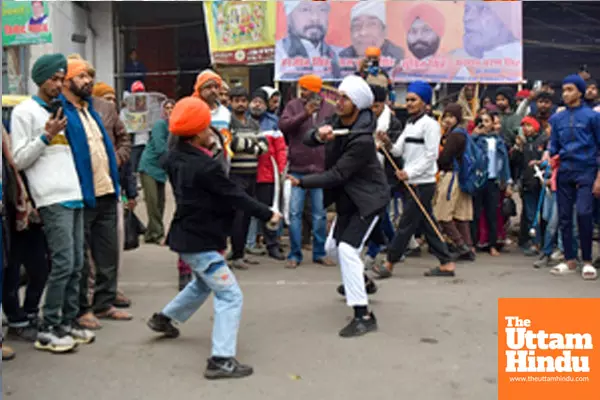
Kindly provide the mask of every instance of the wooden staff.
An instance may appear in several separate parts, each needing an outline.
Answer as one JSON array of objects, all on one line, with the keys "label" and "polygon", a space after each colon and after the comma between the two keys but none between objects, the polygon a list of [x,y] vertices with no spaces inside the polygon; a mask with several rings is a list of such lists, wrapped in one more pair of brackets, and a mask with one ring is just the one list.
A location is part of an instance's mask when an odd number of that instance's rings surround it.
[{"label": "wooden staff", "polygon": [[[435,232],[440,241],[447,243],[444,237],[437,227],[437,225],[432,218],[417,196],[413,189],[407,182],[408,181],[402,180],[405,186],[425,217],[428,222]],[[401,171],[397,165],[385,147],[381,145],[381,149],[395,171],[397,172]]]}]

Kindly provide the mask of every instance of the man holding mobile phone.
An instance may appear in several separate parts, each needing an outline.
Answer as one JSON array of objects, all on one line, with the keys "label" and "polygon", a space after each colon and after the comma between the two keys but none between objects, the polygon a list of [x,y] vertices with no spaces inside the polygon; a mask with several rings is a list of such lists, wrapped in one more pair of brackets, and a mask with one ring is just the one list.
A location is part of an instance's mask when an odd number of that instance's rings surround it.
[{"label": "man holding mobile phone", "polygon": [[79,343],[88,343],[94,340],[93,334],[81,328],[76,319],[79,309],[79,279],[83,263],[83,196],[71,148],[64,131],[68,122],[61,108],[55,112],[49,105],[61,94],[67,68],[67,59],[61,54],[47,54],[38,59],[32,68],[32,78],[39,87],[37,95],[14,108],[11,121],[12,152],[16,167],[25,173],[32,198],[40,214],[52,264],[46,287],[46,295],[43,308],[43,319],[35,344],[35,349],[59,353],[70,352]]}]

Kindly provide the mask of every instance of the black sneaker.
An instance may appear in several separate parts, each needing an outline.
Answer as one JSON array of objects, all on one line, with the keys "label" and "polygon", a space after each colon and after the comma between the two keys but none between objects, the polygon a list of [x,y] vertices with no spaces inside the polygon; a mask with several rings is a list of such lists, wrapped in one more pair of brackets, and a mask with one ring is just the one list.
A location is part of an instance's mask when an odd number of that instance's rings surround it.
[{"label": "black sneaker", "polygon": [[211,380],[237,378],[241,378],[249,376],[253,374],[253,367],[239,363],[234,357],[221,360],[216,360],[212,358],[208,359],[207,363],[207,367],[204,374],[204,378]]},{"label": "black sneaker", "polygon": [[339,336],[346,338],[361,336],[378,329],[377,321],[373,313],[369,313],[369,318],[355,318],[345,327],[339,332]]},{"label": "black sneaker", "polygon": [[149,321],[148,319],[147,326],[151,329],[156,332],[161,333],[167,338],[177,338],[180,333],[178,329],[172,324],[172,320],[166,316],[161,313],[155,313]]},{"label": "black sneaker", "polygon": [[407,249],[407,250],[404,255],[406,257],[421,257],[422,253],[421,247],[416,247],[418,248],[411,249]]},{"label": "black sneaker", "polygon": [[[374,281],[368,278],[367,275],[364,275],[365,283],[365,288],[368,295],[371,295],[377,293],[378,289]],[[345,296],[345,289],[343,284],[342,284],[337,287],[337,291],[341,296]]]},{"label": "black sneaker", "polygon": [[464,245],[459,248],[458,254],[459,252],[459,256],[458,258],[459,260],[468,261],[474,261],[476,260],[476,256],[469,246],[465,245]]},{"label": "black sneaker", "polygon": [[17,327],[9,325],[7,333],[7,338],[15,340],[19,340],[33,343],[37,340],[38,328],[29,324],[25,326],[21,326]]},{"label": "black sneaker", "polygon": [[533,263],[533,267],[537,269],[551,266],[552,263],[551,258],[549,255],[545,255],[545,254],[541,256],[539,260],[538,260]]},{"label": "black sneaker", "polygon": [[269,257],[279,261],[282,261],[286,259],[286,258],[277,246],[268,250],[268,255]]}]

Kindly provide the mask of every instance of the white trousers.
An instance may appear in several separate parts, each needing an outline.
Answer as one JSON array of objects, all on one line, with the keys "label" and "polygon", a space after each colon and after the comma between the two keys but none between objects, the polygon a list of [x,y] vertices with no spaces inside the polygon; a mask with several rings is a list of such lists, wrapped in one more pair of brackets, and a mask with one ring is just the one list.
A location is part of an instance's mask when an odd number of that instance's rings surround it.
[{"label": "white trousers", "polygon": [[375,217],[369,226],[358,249],[347,243],[342,241],[337,245],[334,235],[337,219],[333,222],[325,244],[325,249],[328,256],[333,259],[338,260],[341,269],[342,281],[345,289],[347,305],[351,307],[356,306],[368,306],[368,297],[366,291],[364,277],[364,264],[361,255],[362,250],[373,229],[378,223],[379,217]]}]

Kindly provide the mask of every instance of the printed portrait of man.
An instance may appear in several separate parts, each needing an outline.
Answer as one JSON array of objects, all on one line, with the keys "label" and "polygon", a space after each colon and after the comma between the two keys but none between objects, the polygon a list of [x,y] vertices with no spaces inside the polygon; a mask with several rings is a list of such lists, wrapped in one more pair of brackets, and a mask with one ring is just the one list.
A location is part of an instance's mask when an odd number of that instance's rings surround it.
[{"label": "printed portrait of man", "polygon": [[499,2],[467,1],[465,5],[463,20],[464,25],[463,46],[464,53],[473,58],[484,59],[508,58],[521,59],[522,52],[521,37],[522,28],[520,19],[516,17],[512,3]]},{"label": "printed portrait of man", "polygon": [[[287,18],[288,35],[276,43],[276,60],[283,60],[280,66],[277,79],[282,80],[292,80],[308,73],[314,73],[325,79],[336,78],[340,76],[337,54],[340,49],[325,43],[328,27],[331,7],[328,1],[307,1],[285,1],[284,6]],[[302,58],[306,60],[305,65],[295,65],[288,61],[295,58]],[[322,66],[322,58],[332,61]],[[321,63],[313,63],[314,59],[319,59]]]},{"label": "printed portrait of man", "polygon": [[356,3],[351,10],[351,45],[340,52],[339,58],[364,58],[367,47],[378,47],[381,51],[382,63],[382,67],[386,69],[385,61],[385,57],[393,59],[395,64],[399,63],[404,57],[404,50],[386,38],[387,34],[387,30],[386,5],[384,0],[363,0]]},{"label": "printed portrait of man", "polygon": [[445,17],[435,6],[428,4],[420,4],[409,9],[405,16],[404,25],[407,29],[407,46],[411,54],[418,60],[423,60],[429,57],[436,55],[440,47],[441,40],[443,36],[445,27]]}]

